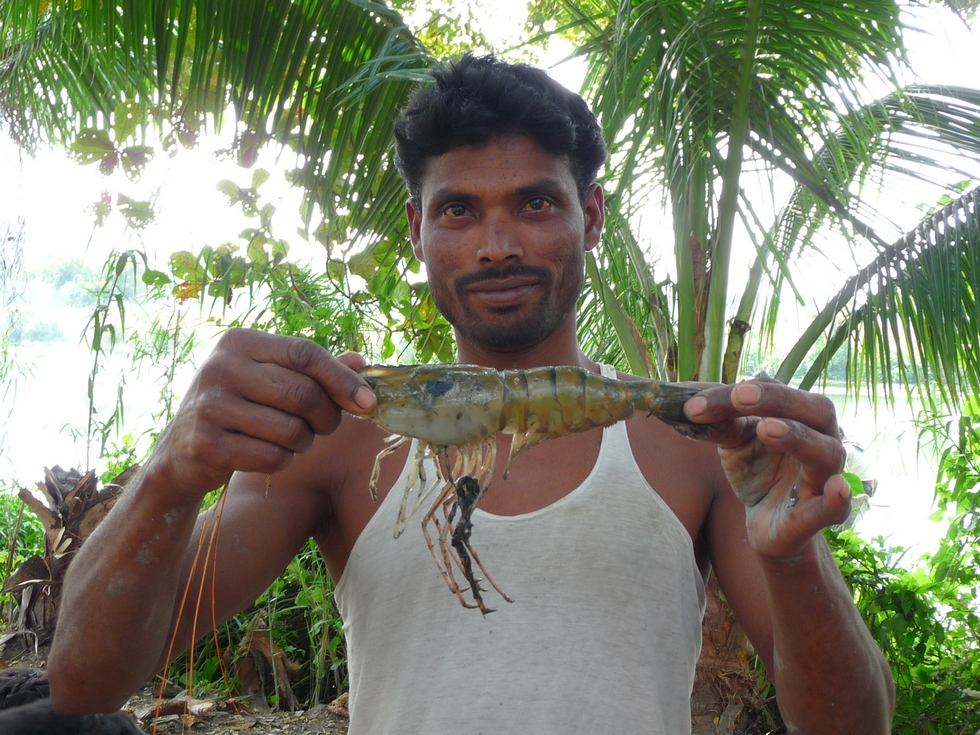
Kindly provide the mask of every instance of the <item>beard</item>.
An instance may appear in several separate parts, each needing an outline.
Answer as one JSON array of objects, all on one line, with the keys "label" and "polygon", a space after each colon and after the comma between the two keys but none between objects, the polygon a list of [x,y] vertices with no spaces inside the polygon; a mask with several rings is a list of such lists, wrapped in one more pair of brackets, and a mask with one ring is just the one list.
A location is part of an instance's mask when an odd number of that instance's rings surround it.
[{"label": "beard", "polygon": [[[544,268],[522,264],[518,264],[498,269],[487,269],[454,281],[451,298],[448,289],[430,287],[435,304],[457,332],[458,337],[489,352],[503,354],[523,351],[540,343],[550,336],[575,308],[584,282],[584,252],[575,248],[574,255],[563,265],[557,283],[552,272]],[[478,316],[468,304],[466,287],[483,281],[503,279],[512,277],[535,277],[541,284],[544,292],[537,304],[524,303],[490,310],[494,316]]]}]

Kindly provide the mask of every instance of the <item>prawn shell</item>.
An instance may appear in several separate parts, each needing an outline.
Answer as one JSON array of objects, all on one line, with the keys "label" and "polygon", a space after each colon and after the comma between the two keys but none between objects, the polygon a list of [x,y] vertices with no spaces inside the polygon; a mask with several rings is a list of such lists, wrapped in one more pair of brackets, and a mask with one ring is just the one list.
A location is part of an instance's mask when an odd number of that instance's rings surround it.
[{"label": "prawn shell", "polygon": [[435,445],[448,446],[480,441],[496,433],[501,427],[504,391],[500,373],[492,368],[467,365],[417,365],[413,366],[368,366],[358,371],[378,397],[377,408],[368,418],[394,434],[414,437]]},{"label": "prawn shell", "polygon": [[508,433],[528,433],[554,436],[570,432],[582,431],[598,426],[606,426],[628,417],[634,410],[632,393],[625,390],[622,382],[603,377],[574,366],[556,366],[504,371],[504,431]]}]

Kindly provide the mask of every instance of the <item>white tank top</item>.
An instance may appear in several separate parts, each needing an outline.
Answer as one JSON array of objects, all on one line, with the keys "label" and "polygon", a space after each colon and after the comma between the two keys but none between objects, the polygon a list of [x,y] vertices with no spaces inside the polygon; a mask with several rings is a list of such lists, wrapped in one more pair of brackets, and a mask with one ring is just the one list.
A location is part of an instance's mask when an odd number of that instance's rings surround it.
[{"label": "white tank top", "polygon": [[490,589],[483,597],[496,611],[484,618],[478,611],[463,609],[438,572],[419,527],[422,508],[397,540],[392,535],[407,475],[407,466],[357,540],[336,589],[336,603],[345,623],[350,681],[350,735],[407,733],[429,735],[533,733],[679,735],[691,731],[690,698],[695,666],[701,647],[701,622],[705,603],[703,582],[687,530],[642,475],[631,452],[625,422],[605,429],[594,470],[577,489],[547,507],[519,516],[498,516],[476,509],[471,541],[494,579],[515,601],[510,605]]}]

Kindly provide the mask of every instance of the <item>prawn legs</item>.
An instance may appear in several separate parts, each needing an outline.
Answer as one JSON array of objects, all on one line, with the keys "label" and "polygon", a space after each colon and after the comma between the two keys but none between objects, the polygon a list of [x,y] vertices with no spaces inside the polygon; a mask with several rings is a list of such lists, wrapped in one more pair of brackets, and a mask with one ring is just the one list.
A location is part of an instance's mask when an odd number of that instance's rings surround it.
[{"label": "prawn legs", "polygon": [[[643,410],[689,437],[701,436],[709,428],[691,423],[683,413],[683,404],[700,389],[650,380],[615,380],[570,365],[503,371],[471,365],[421,365],[398,367],[368,366],[359,371],[379,399],[369,418],[392,433],[388,446],[377,455],[369,484],[372,498],[376,499],[381,460],[413,438],[417,440],[395,528],[396,539],[417,510],[435,495],[422,521],[424,537],[446,583],[464,607],[489,612],[473,568],[474,561],[488,583],[508,602],[513,602],[490,577],[469,541],[473,530],[472,515],[489,486],[496,462],[496,433],[513,434],[504,478],[517,455],[548,439],[615,423]],[[454,568],[466,579],[473,602],[467,600],[455,577]],[[438,477],[426,477],[425,461],[434,459]],[[456,447],[456,455],[451,468],[448,447]]]}]

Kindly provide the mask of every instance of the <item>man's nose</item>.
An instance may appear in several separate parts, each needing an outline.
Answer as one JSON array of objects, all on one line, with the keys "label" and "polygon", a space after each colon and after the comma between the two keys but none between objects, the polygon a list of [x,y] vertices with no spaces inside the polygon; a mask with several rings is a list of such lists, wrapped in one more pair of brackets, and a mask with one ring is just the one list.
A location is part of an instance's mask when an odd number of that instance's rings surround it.
[{"label": "man's nose", "polygon": [[488,216],[485,220],[482,240],[477,255],[481,262],[489,264],[523,259],[523,251],[518,234],[510,223],[506,221],[504,217],[494,216]]}]

